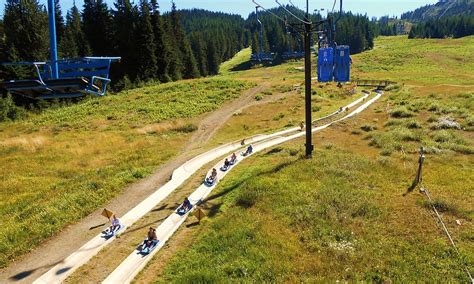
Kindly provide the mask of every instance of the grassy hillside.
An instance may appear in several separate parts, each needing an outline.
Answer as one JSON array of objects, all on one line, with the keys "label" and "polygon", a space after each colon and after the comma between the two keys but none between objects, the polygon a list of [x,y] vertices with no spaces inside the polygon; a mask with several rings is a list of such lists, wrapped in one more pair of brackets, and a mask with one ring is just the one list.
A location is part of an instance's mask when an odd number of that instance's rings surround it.
[{"label": "grassy hillside", "polygon": [[0,124],[0,163],[2,170],[0,181],[0,268],[46,239],[55,234],[67,224],[82,218],[121,192],[125,186],[152,173],[157,167],[181,151],[195,129],[199,115],[216,109],[227,101],[236,98],[253,84],[222,77],[179,82],[141,88],[101,98],[91,98],[77,105],[51,110],[24,120]]},{"label": "grassy hillside", "polygon": [[[289,155],[296,147],[279,148],[247,162],[219,187],[214,207],[219,213],[205,224],[191,248],[178,254],[166,269],[163,282],[173,281],[181,283],[197,281],[221,283],[227,279],[246,282],[355,281],[371,281],[380,282],[390,280],[398,282],[417,281],[440,282],[447,279],[461,281],[465,279],[454,252],[440,233],[419,195],[400,198],[408,183],[403,177],[411,177],[412,169],[399,166],[396,161],[370,158],[335,146],[316,151],[314,160],[310,161]],[[438,158],[430,161],[430,174],[427,178],[445,173],[447,169],[454,180],[445,190],[456,190],[456,194],[461,194],[465,184],[472,182],[473,168],[464,168],[453,174],[451,165],[446,165]],[[473,249],[472,228],[466,231],[456,232],[457,240],[463,243],[463,252],[470,264],[474,259],[468,253]],[[465,212],[447,211],[448,220],[464,217]],[[434,162],[443,165],[434,171],[431,166]],[[464,203],[462,208],[467,209],[468,204]]]},{"label": "grassy hillside", "polygon": [[444,0],[432,5],[427,5],[419,8],[413,11],[402,14],[401,18],[412,22],[416,22],[427,21],[427,20],[440,18],[441,16],[445,17],[467,15],[474,15],[474,0]]},{"label": "grassy hillside", "polygon": [[[474,142],[473,125],[474,79],[473,74],[474,50],[473,37],[456,40],[410,40],[402,37],[378,38],[374,50],[353,57],[354,77],[369,79],[390,79],[398,82],[376,104],[354,119],[337,125],[315,135],[316,151],[313,160],[303,159],[303,139],[257,155],[231,172],[203,206],[209,216],[197,229],[191,226],[179,230],[186,238],[170,244],[179,246],[177,255],[170,258],[166,252],[160,252],[141,276],[158,274],[153,280],[159,282],[224,282],[230,280],[241,282],[359,281],[432,282],[467,282],[463,266],[474,267],[474,188]],[[428,148],[423,183],[430,191],[462,254],[460,260],[437,224],[426,198],[416,191],[405,195],[415,173],[420,145]],[[229,128],[244,122],[237,117],[228,122]],[[256,76],[257,72],[273,73],[274,69],[247,71]],[[219,135],[225,135],[225,128]]]}]

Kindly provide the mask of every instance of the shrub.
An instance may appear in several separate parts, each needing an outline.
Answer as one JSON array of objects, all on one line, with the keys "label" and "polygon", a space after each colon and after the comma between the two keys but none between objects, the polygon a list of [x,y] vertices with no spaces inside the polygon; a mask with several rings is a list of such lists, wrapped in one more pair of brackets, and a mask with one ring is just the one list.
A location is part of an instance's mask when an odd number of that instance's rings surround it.
[{"label": "shrub", "polygon": [[388,86],[384,89],[387,91],[392,91],[396,92],[400,90],[401,90],[402,86],[401,84],[392,84]]},{"label": "shrub", "polygon": [[255,96],[255,100],[258,101],[262,100],[263,98],[264,97],[260,94],[259,94]]},{"label": "shrub", "polygon": [[236,200],[235,204],[238,206],[245,208],[249,208],[251,207],[257,202],[258,194],[257,192],[252,190],[246,189],[247,190],[242,190],[237,197]]},{"label": "shrub", "polygon": [[414,116],[413,112],[407,109],[407,108],[403,106],[401,107],[396,108],[391,111],[390,112],[390,116],[396,118],[405,118],[412,117]]},{"label": "shrub", "polygon": [[368,132],[370,132],[378,129],[377,128],[375,125],[366,124],[360,127],[363,131]]},{"label": "shrub", "polygon": [[384,123],[385,128],[386,127],[393,126],[398,126],[403,124],[403,121],[401,121],[397,119],[389,119],[388,121]]},{"label": "shrub", "polygon": [[449,142],[453,140],[454,136],[453,134],[447,131],[443,130],[442,131],[436,132],[433,136],[434,141],[438,142],[439,143]]},{"label": "shrub", "polygon": [[24,116],[25,114],[25,110],[15,105],[15,104],[10,94],[5,97],[0,97],[0,122],[2,121],[15,120],[20,118]]},{"label": "shrub", "polygon": [[432,104],[428,107],[428,111],[433,112],[438,112],[440,108],[437,104]]},{"label": "shrub", "polygon": [[176,128],[175,127],[174,131],[184,133],[190,133],[195,131],[199,128],[195,125],[190,123]]},{"label": "shrub", "polygon": [[277,121],[283,118],[284,118],[285,114],[284,113],[280,113],[275,116],[273,118],[274,121]]},{"label": "shrub", "polygon": [[360,135],[361,133],[361,131],[359,130],[353,130],[351,133],[351,134],[356,135]]},{"label": "shrub", "polygon": [[409,120],[408,122],[407,120],[406,126],[410,129],[417,129],[422,128],[422,126],[418,121],[414,120]]},{"label": "shrub", "polygon": [[470,116],[466,118],[466,124],[469,126],[474,126],[474,116]]}]

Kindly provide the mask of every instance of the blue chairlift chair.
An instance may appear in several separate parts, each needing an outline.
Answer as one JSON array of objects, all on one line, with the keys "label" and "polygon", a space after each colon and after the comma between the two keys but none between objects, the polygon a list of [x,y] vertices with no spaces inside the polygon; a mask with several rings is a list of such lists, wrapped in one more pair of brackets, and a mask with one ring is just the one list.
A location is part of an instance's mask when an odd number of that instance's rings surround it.
[{"label": "blue chairlift chair", "polygon": [[28,80],[16,80],[1,82],[0,87],[5,89],[13,95],[18,95],[35,99],[48,99],[63,98],[80,97],[90,95],[102,96],[106,94],[108,84],[110,81],[109,76],[110,66],[112,62],[120,60],[120,57],[83,57],[85,58],[63,59],[57,61],[58,78],[53,75],[52,66],[51,62],[29,62],[3,63],[6,65],[32,65],[36,70],[37,78]]},{"label": "blue chairlift chair", "polygon": [[270,52],[265,52],[263,48],[263,25],[259,18],[258,10],[259,6],[257,6],[256,9],[256,19],[259,30],[259,42],[260,52],[259,52],[252,54],[250,60],[255,63],[266,62],[270,62],[274,60],[275,56],[275,54]]},{"label": "blue chairlift chair", "polygon": [[305,56],[305,52],[301,51],[285,51],[287,52],[283,52],[282,57],[284,60],[299,59],[303,58]]},{"label": "blue chairlift chair", "polygon": [[[282,59],[285,60],[294,60],[304,58],[305,54],[305,52],[303,51],[293,51],[291,46],[291,42],[289,41],[288,51],[286,51],[282,53]],[[288,25],[285,25],[286,32],[288,36],[289,39],[291,34],[288,29]]]},{"label": "blue chairlift chair", "polygon": [[13,65],[34,66],[37,75],[37,79],[23,80],[13,80],[0,83],[0,88],[9,92],[13,95],[18,95],[36,99],[49,99],[79,97],[89,95],[103,96],[106,92],[108,83],[110,82],[109,76],[110,66],[112,62],[119,61],[121,57],[88,57],[58,60],[57,55],[56,29],[55,22],[55,10],[54,0],[48,0],[48,12],[50,44],[50,62],[31,62],[1,63],[4,65]]}]

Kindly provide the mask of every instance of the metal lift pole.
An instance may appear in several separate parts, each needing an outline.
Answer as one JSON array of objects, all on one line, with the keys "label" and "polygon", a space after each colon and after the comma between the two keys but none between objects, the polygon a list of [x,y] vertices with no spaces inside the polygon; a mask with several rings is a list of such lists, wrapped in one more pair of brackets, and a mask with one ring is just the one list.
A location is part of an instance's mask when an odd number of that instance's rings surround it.
[{"label": "metal lift pole", "polygon": [[312,158],[312,154],[314,147],[312,143],[312,118],[311,95],[311,37],[312,27],[309,16],[309,0],[306,0],[306,17],[305,21],[308,23],[305,23],[304,43],[305,49],[305,108],[306,142],[305,146],[306,148],[306,157],[310,159]]},{"label": "metal lift pole", "polygon": [[58,69],[58,64],[57,59],[58,61],[57,50],[56,30],[55,19],[55,0],[48,0],[48,7],[49,25],[50,47],[50,56],[52,72],[51,76],[54,80],[59,78]]},{"label": "metal lift pole", "polygon": [[258,10],[259,6],[256,6],[256,18],[257,24],[259,28],[259,46],[260,50],[257,52],[258,56],[257,56],[260,61],[260,54],[263,54],[263,25],[261,21],[260,22],[259,17]]}]

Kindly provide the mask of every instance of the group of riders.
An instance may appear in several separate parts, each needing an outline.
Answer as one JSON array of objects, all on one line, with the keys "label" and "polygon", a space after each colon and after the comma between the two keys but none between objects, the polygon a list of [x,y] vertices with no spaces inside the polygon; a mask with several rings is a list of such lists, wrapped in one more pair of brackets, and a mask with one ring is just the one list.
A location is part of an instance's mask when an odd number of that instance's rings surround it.
[{"label": "group of riders", "polygon": [[[237,162],[237,157],[235,153],[233,153],[230,158],[226,158],[223,165],[221,166],[220,170],[224,172],[226,171],[233,165]],[[217,179],[217,171],[214,167],[213,169],[210,176],[205,179],[205,183],[209,186],[215,185],[214,184]],[[253,153],[253,146],[249,145],[246,150],[246,151],[241,153],[241,155],[245,157]]]},{"label": "group of riders", "polygon": [[[147,254],[151,252],[158,245],[159,241],[156,232],[155,228],[150,227],[148,232],[147,237],[140,245],[138,249],[142,254]],[[110,237],[116,235],[123,227],[116,215],[112,216],[111,226],[103,232],[106,237]],[[188,198],[186,197],[180,207],[176,210],[177,214],[181,215],[185,214],[191,210],[193,206]],[[230,158],[226,158],[223,165],[220,169],[222,171],[226,171],[233,165],[237,162],[237,157],[235,153],[233,153]],[[210,176],[205,179],[205,183],[210,186],[214,184],[217,179],[217,171],[214,167]],[[247,151],[241,153],[242,156],[247,156],[253,153],[253,146],[249,145],[246,150]]]}]

